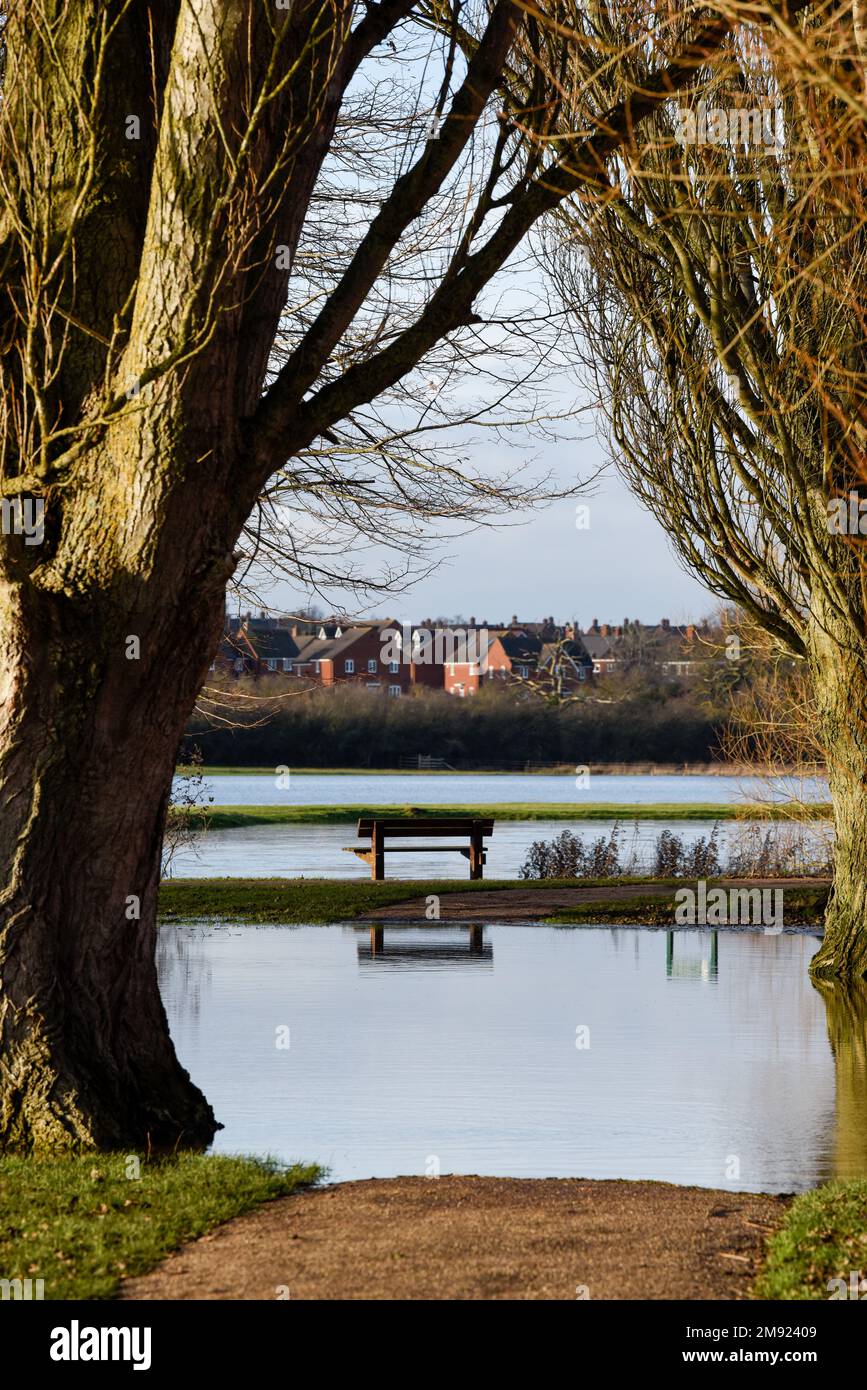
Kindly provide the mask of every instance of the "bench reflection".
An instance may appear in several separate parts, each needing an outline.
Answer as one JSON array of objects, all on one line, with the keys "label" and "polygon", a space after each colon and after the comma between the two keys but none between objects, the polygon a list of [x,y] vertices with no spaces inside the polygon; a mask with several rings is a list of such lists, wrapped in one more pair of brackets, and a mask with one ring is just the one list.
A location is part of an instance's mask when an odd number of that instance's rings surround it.
[{"label": "bench reflection", "polygon": [[484,940],[484,924],[419,927],[394,925],[372,925],[369,929],[369,942],[359,941],[357,947],[358,959],[361,964],[381,964],[389,966],[411,965],[417,967],[475,963],[493,963],[493,945]]}]

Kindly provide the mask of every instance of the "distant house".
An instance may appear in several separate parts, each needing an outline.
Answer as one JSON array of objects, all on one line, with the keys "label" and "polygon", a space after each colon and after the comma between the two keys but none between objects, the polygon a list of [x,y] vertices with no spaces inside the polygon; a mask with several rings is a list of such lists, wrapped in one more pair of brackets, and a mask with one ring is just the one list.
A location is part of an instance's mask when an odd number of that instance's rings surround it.
[{"label": "distant house", "polygon": [[506,674],[508,670],[508,660],[498,635],[489,633],[485,627],[466,627],[466,643],[462,650],[460,646],[451,654],[472,659],[445,661],[441,667],[441,687],[449,694],[459,697],[474,696],[484,682]]},{"label": "distant house", "polygon": [[230,620],[227,631],[223,636],[211,669],[238,676],[242,675],[295,674],[299,651],[298,644],[290,632],[275,625],[271,620],[264,618],[253,619],[249,616],[242,620]]},{"label": "distant house", "polygon": [[315,637],[299,639],[299,657],[305,667],[324,687],[331,688],[344,683],[358,684],[391,697],[398,697],[410,691],[412,683],[409,663],[382,659],[388,648],[388,636],[400,626],[394,621],[387,620],[348,626],[329,638],[322,629]]},{"label": "distant house", "polygon": [[594,663],[579,634],[557,641],[544,643],[537,664],[537,678],[543,688],[562,693],[568,693],[592,677],[594,673]]},{"label": "distant house", "polygon": [[587,632],[581,634],[581,640],[593,662],[594,675],[600,676],[623,672],[637,668],[647,669],[654,668],[668,676],[692,676],[700,669],[707,656],[700,648],[698,641],[699,631],[694,624],[676,625],[664,618],[657,624],[643,624],[637,621],[625,619],[622,625],[600,624],[595,618]]},{"label": "distant house", "polygon": [[617,663],[616,638],[606,623],[601,629],[597,624],[596,629],[592,628],[581,634],[581,641],[592,663],[593,675],[600,676],[611,674]]}]

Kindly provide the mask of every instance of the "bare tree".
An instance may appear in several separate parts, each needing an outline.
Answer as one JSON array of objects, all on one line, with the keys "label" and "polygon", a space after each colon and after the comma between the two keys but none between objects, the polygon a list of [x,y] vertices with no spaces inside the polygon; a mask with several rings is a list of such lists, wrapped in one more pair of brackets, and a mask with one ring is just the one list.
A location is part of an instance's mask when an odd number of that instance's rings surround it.
[{"label": "bare tree", "polygon": [[[602,160],[715,50],[732,20],[696,7],[675,43],[647,41],[635,74],[600,105],[584,69],[611,62],[606,46],[584,49],[572,75],[562,12],[499,0],[462,6],[389,0],[7,0],[2,12],[5,60],[0,128],[0,319],[3,342],[0,483],[4,528],[0,582],[0,858],[5,872],[0,907],[0,1131],[4,1144],[28,1149],[205,1142],[214,1135],[215,1115],[175,1057],[154,971],[156,897],[165,817],[176,750],[220,635],[226,581],[250,560],[243,533],[268,539],[260,518],[281,494],[316,521],[429,517],[513,500],[521,494],[409,446],[395,397],[418,401],[412,374],[451,363],[485,326],[480,296],[541,216],[597,175]],[[425,90],[408,104],[395,94],[413,73],[401,54],[426,39]],[[307,540],[284,530],[285,549],[303,570]],[[362,106],[373,114],[383,98],[386,128],[367,137]]]}]

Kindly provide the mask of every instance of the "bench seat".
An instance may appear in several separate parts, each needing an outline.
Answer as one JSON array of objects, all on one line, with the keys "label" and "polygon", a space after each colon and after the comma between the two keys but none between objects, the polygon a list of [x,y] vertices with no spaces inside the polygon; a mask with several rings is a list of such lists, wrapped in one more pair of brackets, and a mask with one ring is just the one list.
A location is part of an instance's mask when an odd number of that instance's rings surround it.
[{"label": "bench seat", "polygon": [[[381,880],[384,876],[384,857],[386,850],[390,853],[459,853],[470,861],[470,879],[481,879],[486,858],[484,838],[493,834],[494,818],[433,816],[429,817],[361,817],[357,825],[357,838],[370,840],[369,847],[345,847],[345,852],[351,852],[371,865],[371,878]],[[468,845],[438,845],[422,844],[406,845],[386,844],[386,840],[398,838],[418,840],[465,836],[470,840]]]}]

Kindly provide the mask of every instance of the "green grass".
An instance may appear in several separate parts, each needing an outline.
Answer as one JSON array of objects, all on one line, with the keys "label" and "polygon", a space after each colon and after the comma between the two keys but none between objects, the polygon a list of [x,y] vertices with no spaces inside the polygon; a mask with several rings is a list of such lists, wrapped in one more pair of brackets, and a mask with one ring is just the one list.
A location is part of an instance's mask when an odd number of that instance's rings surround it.
[{"label": "green grass", "polygon": [[[771,806],[762,804],[674,803],[633,804],[575,802],[571,803],[504,803],[479,806],[394,806],[347,805],[213,806],[206,814],[211,829],[229,829],[264,824],[352,824],[363,815],[397,818],[447,816],[480,816],[502,821],[531,821],[546,820],[563,822],[625,820],[718,821],[736,819],[825,819],[831,815],[831,806],[818,803],[795,808],[790,804]],[[189,812],[193,824],[201,820],[200,813]]]},{"label": "green grass", "polygon": [[[405,768],[317,767],[291,767],[292,776],[344,776],[349,775],[362,777],[385,776],[423,776],[428,777],[453,776],[499,776],[574,775],[574,763],[564,763],[543,769],[524,772],[506,771],[502,769],[433,769]],[[274,765],[264,767],[245,767],[210,765],[201,766],[179,765],[176,770],[176,776],[195,772],[210,776],[219,775],[276,776]]]},{"label": "green grass", "polygon": [[111,1298],[122,1276],[143,1273],[184,1242],[268,1200],[290,1193],[322,1176],[316,1165],[280,1169],[276,1164],[246,1158],[182,1153],[170,1158],[141,1160],[139,1179],[129,1176],[135,1155],[105,1154],[59,1158],[0,1157],[0,1278],[44,1279],[44,1299]]},{"label": "green grass", "polygon": [[753,1289],[755,1297],[777,1300],[829,1300],[832,1291],[827,1288],[829,1280],[840,1277],[848,1283],[850,1272],[857,1271],[867,1277],[867,1179],[832,1182],[798,1196],[789,1209],[783,1226],[768,1242],[766,1263]]},{"label": "green grass", "polygon": [[[457,892],[492,892],[516,889],[533,893],[555,888],[602,887],[610,890],[610,898],[540,915],[540,921],[565,925],[604,921],[615,923],[640,922],[649,925],[669,925],[673,919],[673,895],[676,888],[689,885],[689,879],[653,879],[643,876],[606,880],[467,880],[373,880],[200,878],[167,880],[160,886],[159,911],[162,921],[207,917],[257,923],[315,924],[347,921],[373,909],[433,894],[441,896]],[[786,890],[784,899],[786,924],[821,925],[828,892],[827,884]],[[647,895],[624,899],[617,892],[625,884],[644,884],[671,889],[671,899]]]},{"label": "green grass", "polygon": [[576,887],[575,880],[491,880],[473,881],[465,879],[413,881],[401,880],[376,882],[372,880],[203,878],[199,879],[170,879],[160,884],[159,915],[164,920],[209,916],[255,922],[306,923],[332,922],[349,920],[368,910],[427,895],[520,888],[540,890],[552,887]]}]

